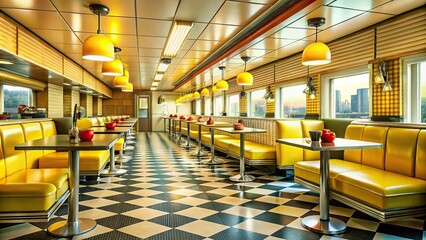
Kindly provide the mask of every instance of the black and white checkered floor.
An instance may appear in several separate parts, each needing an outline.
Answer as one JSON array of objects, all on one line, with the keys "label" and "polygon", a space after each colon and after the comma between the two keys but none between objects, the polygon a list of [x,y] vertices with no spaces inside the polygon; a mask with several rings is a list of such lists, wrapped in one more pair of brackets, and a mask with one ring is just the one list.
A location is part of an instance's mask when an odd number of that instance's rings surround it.
[{"label": "black and white checkered floor", "polygon": [[[178,240],[201,239],[246,240],[265,239],[269,240],[282,239],[298,240],[317,239],[358,239],[363,240],[376,239],[426,239],[426,222],[424,218],[409,219],[385,224],[378,221],[336,201],[331,201],[330,211],[333,216],[345,221],[348,227],[346,233],[336,236],[328,236],[310,232],[301,226],[301,217],[319,213],[318,194],[294,183],[292,179],[286,179],[263,170],[248,168],[248,172],[257,177],[256,181],[248,183],[237,183],[229,181],[228,177],[238,172],[238,162],[232,159],[226,159],[226,164],[215,166],[200,165],[198,159],[189,155],[190,150],[184,150],[174,143],[163,133],[139,133],[134,152],[127,152],[133,156],[133,160],[123,163],[123,167],[128,169],[129,173],[121,177],[101,178],[97,184],[82,184],[80,188],[80,217],[95,219],[99,225],[90,232],[72,239],[145,239]],[[67,217],[67,206],[62,206],[55,215],[59,216],[46,223],[0,224],[0,239],[56,239],[46,234],[47,225]]]}]

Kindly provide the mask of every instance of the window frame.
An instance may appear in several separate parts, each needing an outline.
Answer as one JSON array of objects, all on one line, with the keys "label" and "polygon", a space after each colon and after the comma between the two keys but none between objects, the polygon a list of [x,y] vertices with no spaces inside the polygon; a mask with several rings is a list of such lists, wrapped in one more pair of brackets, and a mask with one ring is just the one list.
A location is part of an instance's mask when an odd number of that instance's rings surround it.
[{"label": "window frame", "polygon": [[327,74],[321,75],[320,80],[320,114],[321,118],[335,118],[335,95],[330,93],[334,90],[333,82],[332,79],[354,76],[354,75],[369,74],[369,84],[368,82],[369,96],[368,98],[369,102],[369,109],[368,118],[371,118],[372,114],[372,68],[371,64],[364,66],[360,67],[331,73]]},{"label": "window frame", "polygon": [[[426,62],[426,56],[423,54],[416,54],[401,58],[402,72],[403,98],[402,96],[403,106],[403,114],[404,122],[415,123],[421,123],[421,110],[419,111],[421,107],[420,79],[416,78],[412,79],[412,75],[409,75],[413,69],[408,69],[408,65],[417,63]],[[419,74],[420,68],[416,67],[416,70]]]},{"label": "window frame", "polygon": [[198,98],[195,102],[195,115],[201,115],[201,100],[199,99]]},{"label": "window frame", "polygon": [[[211,103],[212,105],[211,97],[205,97],[204,102],[204,115],[208,116],[212,115],[211,110]],[[206,103],[209,102],[209,104]]]},{"label": "window frame", "polygon": [[[223,104],[223,96],[221,95],[218,95],[214,96],[214,103],[213,116],[222,116]],[[222,103],[222,105],[220,109],[218,109],[218,105],[216,99],[221,99]]]}]

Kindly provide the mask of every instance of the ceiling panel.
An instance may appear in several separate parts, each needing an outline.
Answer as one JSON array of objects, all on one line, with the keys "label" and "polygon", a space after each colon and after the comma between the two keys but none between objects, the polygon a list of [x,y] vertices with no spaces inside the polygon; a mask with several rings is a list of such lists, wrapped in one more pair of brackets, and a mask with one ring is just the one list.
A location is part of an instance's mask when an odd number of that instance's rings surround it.
[{"label": "ceiling panel", "polygon": [[79,38],[71,31],[67,30],[61,31],[56,30],[40,29],[33,29],[33,32],[40,36],[49,43],[52,44],[75,44],[80,45],[80,49],[81,47],[81,42]]},{"label": "ceiling panel", "polygon": [[276,2],[278,1],[276,0],[233,0],[231,1],[240,2],[245,2],[252,3],[265,4],[270,5],[275,3]]},{"label": "ceiling panel", "polygon": [[161,57],[162,52],[163,50],[159,48],[155,49],[151,48],[139,48],[139,55],[142,57]]},{"label": "ceiling panel", "polygon": [[260,14],[260,10],[263,8],[267,8],[269,7],[259,4],[254,4],[242,2],[237,2],[227,1],[212,20],[212,23],[232,25],[245,25],[251,21],[255,17]]},{"label": "ceiling panel", "polygon": [[191,48],[191,50],[196,51],[212,51],[216,49],[219,46],[220,42],[216,41],[211,41],[199,40],[195,42]]},{"label": "ceiling panel", "polygon": [[114,0],[98,0],[94,1],[90,0],[81,0],[77,1],[51,0],[54,4],[61,12],[82,13],[91,15],[95,15],[89,10],[89,5],[93,3],[100,4],[107,6],[110,10],[108,16],[116,16],[135,17],[135,11],[134,0],[122,0],[118,1]]},{"label": "ceiling panel", "polygon": [[[101,19],[101,29],[103,33],[108,34],[125,34],[136,35],[136,26],[135,22],[133,18],[118,17],[106,16],[102,16]],[[94,14],[88,14],[66,13],[62,13],[63,16],[67,22],[71,27],[73,31],[91,33],[95,34],[98,28],[97,16]]]},{"label": "ceiling panel", "polygon": [[209,55],[211,54],[211,52],[203,51],[189,51],[185,54],[185,58],[192,58],[199,59],[203,59]]},{"label": "ceiling panel", "polygon": [[145,19],[138,19],[138,35],[146,36],[150,36],[161,37],[167,38],[168,35],[172,24],[172,21],[159,20]]},{"label": "ceiling panel", "polygon": [[344,8],[368,11],[383,4],[393,1],[394,0],[364,0],[360,1],[346,0],[328,0],[325,5]]},{"label": "ceiling panel", "polygon": [[138,39],[138,43],[140,48],[158,48],[162,49],[164,47],[166,40],[166,38],[154,37],[145,37],[139,36]]},{"label": "ceiling panel", "polygon": [[179,7],[176,13],[175,20],[183,20],[208,23],[213,17],[222,5],[224,2],[224,0],[214,0],[216,1],[208,0],[181,0]]},{"label": "ceiling panel", "polygon": [[55,10],[53,6],[51,4],[49,0],[27,0],[23,1],[9,0],[4,0],[0,1],[0,7],[3,8],[13,8],[28,9],[43,10],[47,10],[54,11]]},{"label": "ceiling panel", "polygon": [[208,40],[223,41],[227,39],[232,35],[235,35],[241,28],[237,26],[226,25],[216,24],[209,24],[204,31],[199,37],[199,39],[204,40]]},{"label": "ceiling panel", "polygon": [[20,18],[21,15],[26,17],[21,19],[21,23],[28,28],[33,29],[37,28],[42,29],[68,30],[70,30],[66,24],[60,16],[56,12],[52,11],[27,10],[27,9],[4,9],[2,10],[13,18]]},{"label": "ceiling panel", "polygon": [[426,3],[424,0],[394,0],[378,7],[373,9],[372,11],[376,12],[392,14],[399,14],[418,7],[425,5]]},{"label": "ceiling panel", "polygon": [[169,20],[173,20],[176,9],[179,3],[179,0],[138,0],[137,2],[136,0],[137,10],[137,17],[140,18],[156,19]]},{"label": "ceiling panel", "polygon": [[278,48],[280,48],[293,42],[297,40],[283,39],[277,38],[273,38],[269,37],[251,46],[253,47],[250,48],[257,49],[274,50]]},{"label": "ceiling panel", "polygon": [[[312,36],[313,34],[313,39],[315,39],[315,31],[314,29],[302,28],[286,27],[270,36],[274,38],[291,39],[296,40],[304,38],[307,36]],[[307,26],[307,22],[306,21],[305,25]]]}]

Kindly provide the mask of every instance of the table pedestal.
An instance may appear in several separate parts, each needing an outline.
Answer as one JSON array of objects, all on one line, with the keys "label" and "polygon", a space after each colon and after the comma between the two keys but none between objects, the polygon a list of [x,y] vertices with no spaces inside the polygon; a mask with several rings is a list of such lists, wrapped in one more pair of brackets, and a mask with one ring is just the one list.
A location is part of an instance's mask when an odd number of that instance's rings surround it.
[{"label": "table pedestal", "polygon": [[329,155],[330,157],[329,151],[321,151],[320,154],[321,157],[320,162],[320,215],[309,216],[302,219],[302,226],[311,231],[323,234],[332,235],[339,234],[345,232],[346,226],[344,222],[339,219],[329,217]]},{"label": "table pedestal", "polygon": [[211,136],[211,144],[210,146],[211,158],[208,160],[201,161],[201,164],[211,165],[215,165],[222,164],[225,162],[222,160],[218,160],[214,155],[215,151],[214,140],[214,128],[210,128]]},{"label": "table pedestal", "polygon": [[95,220],[83,218],[78,219],[79,203],[79,150],[68,150],[69,172],[70,194],[68,201],[68,219],[63,221],[57,222],[51,225],[47,228],[47,232],[51,235],[57,237],[70,237],[78,235],[83,234],[95,228],[97,224]]},{"label": "table pedestal", "polygon": [[232,181],[241,182],[247,182],[254,181],[255,179],[255,177],[251,175],[246,175],[245,172],[245,161],[244,157],[245,141],[244,139],[246,134],[242,133],[240,135],[240,174],[233,176],[232,175],[229,179]]},{"label": "table pedestal", "polygon": [[191,156],[203,157],[208,156],[208,153],[204,152],[203,152],[201,144],[202,143],[201,138],[201,125],[197,125],[199,126],[198,137],[198,148],[197,150],[190,153]]},{"label": "table pedestal", "polygon": [[109,169],[105,169],[101,172],[100,176],[103,177],[119,176],[124,174],[128,171],[124,169],[116,169],[115,166],[115,158],[114,154],[115,154],[114,146],[110,148],[110,162]]},{"label": "table pedestal", "polygon": [[187,143],[183,145],[181,145],[181,147],[186,148],[193,148],[195,147],[192,143],[191,145],[190,134],[190,124],[191,123],[187,122]]}]

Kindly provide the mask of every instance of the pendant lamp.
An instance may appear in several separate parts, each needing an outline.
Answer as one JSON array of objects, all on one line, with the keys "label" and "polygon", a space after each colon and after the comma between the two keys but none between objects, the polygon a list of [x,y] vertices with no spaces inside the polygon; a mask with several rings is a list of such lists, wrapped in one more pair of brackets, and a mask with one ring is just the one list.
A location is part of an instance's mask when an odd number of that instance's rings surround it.
[{"label": "pendant lamp", "polygon": [[302,64],[305,65],[320,65],[327,64],[331,62],[331,52],[327,45],[321,42],[317,42],[318,31],[318,27],[323,25],[325,22],[325,18],[311,18],[313,19],[308,19],[308,25],[312,27],[315,27],[316,31],[315,36],[315,42],[307,46],[304,50],[302,54]]},{"label": "pendant lamp", "polygon": [[114,48],[114,52],[116,53],[116,57],[114,61],[107,62],[103,62],[102,65],[102,75],[109,76],[122,76],[124,73],[124,67],[122,62],[118,57],[118,53],[121,52],[121,48],[115,47]]},{"label": "pendant lamp", "polygon": [[113,82],[114,87],[122,87],[122,88],[127,86],[129,78],[129,74],[128,70],[125,70],[124,73],[124,75],[120,76],[115,76]]},{"label": "pendant lamp", "polygon": [[204,87],[201,91],[200,95],[203,97],[209,96],[210,93],[208,89]]},{"label": "pendant lamp", "polygon": [[193,99],[199,99],[200,97],[200,93],[197,91],[196,90],[193,94]]},{"label": "pendant lamp", "polygon": [[97,34],[89,36],[84,42],[82,48],[82,58],[87,60],[98,61],[114,61],[114,45],[112,41],[106,36],[102,32],[100,28],[100,16],[106,16],[109,12],[109,8],[103,5],[97,4],[92,4],[88,6],[92,12],[98,16],[98,25]]},{"label": "pendant lamp", "polygon": [[227,81],[224,80],[224,71],[226,67],[224,66],[219,66],[219,68],[222,72],[222,80],[219,81],[216,85],[217,90],[222,90],[224,91],[229,89],[229,85],[228,85]]},{"label": "pendant lamp", "polygon": [[251,58],[252,57],[245,56],[240,58],[244,61],[244,72],[239,73],[236,80],[238,85],[246,86],[250,86],[253,85],[253,78],[252,74],[246,71],[246,64]]},{"label": "pendant lamp", "polygon": [[122,92],[133,92],[133,84],[129,82],[128,82],[126,86],[122,88]]}]

